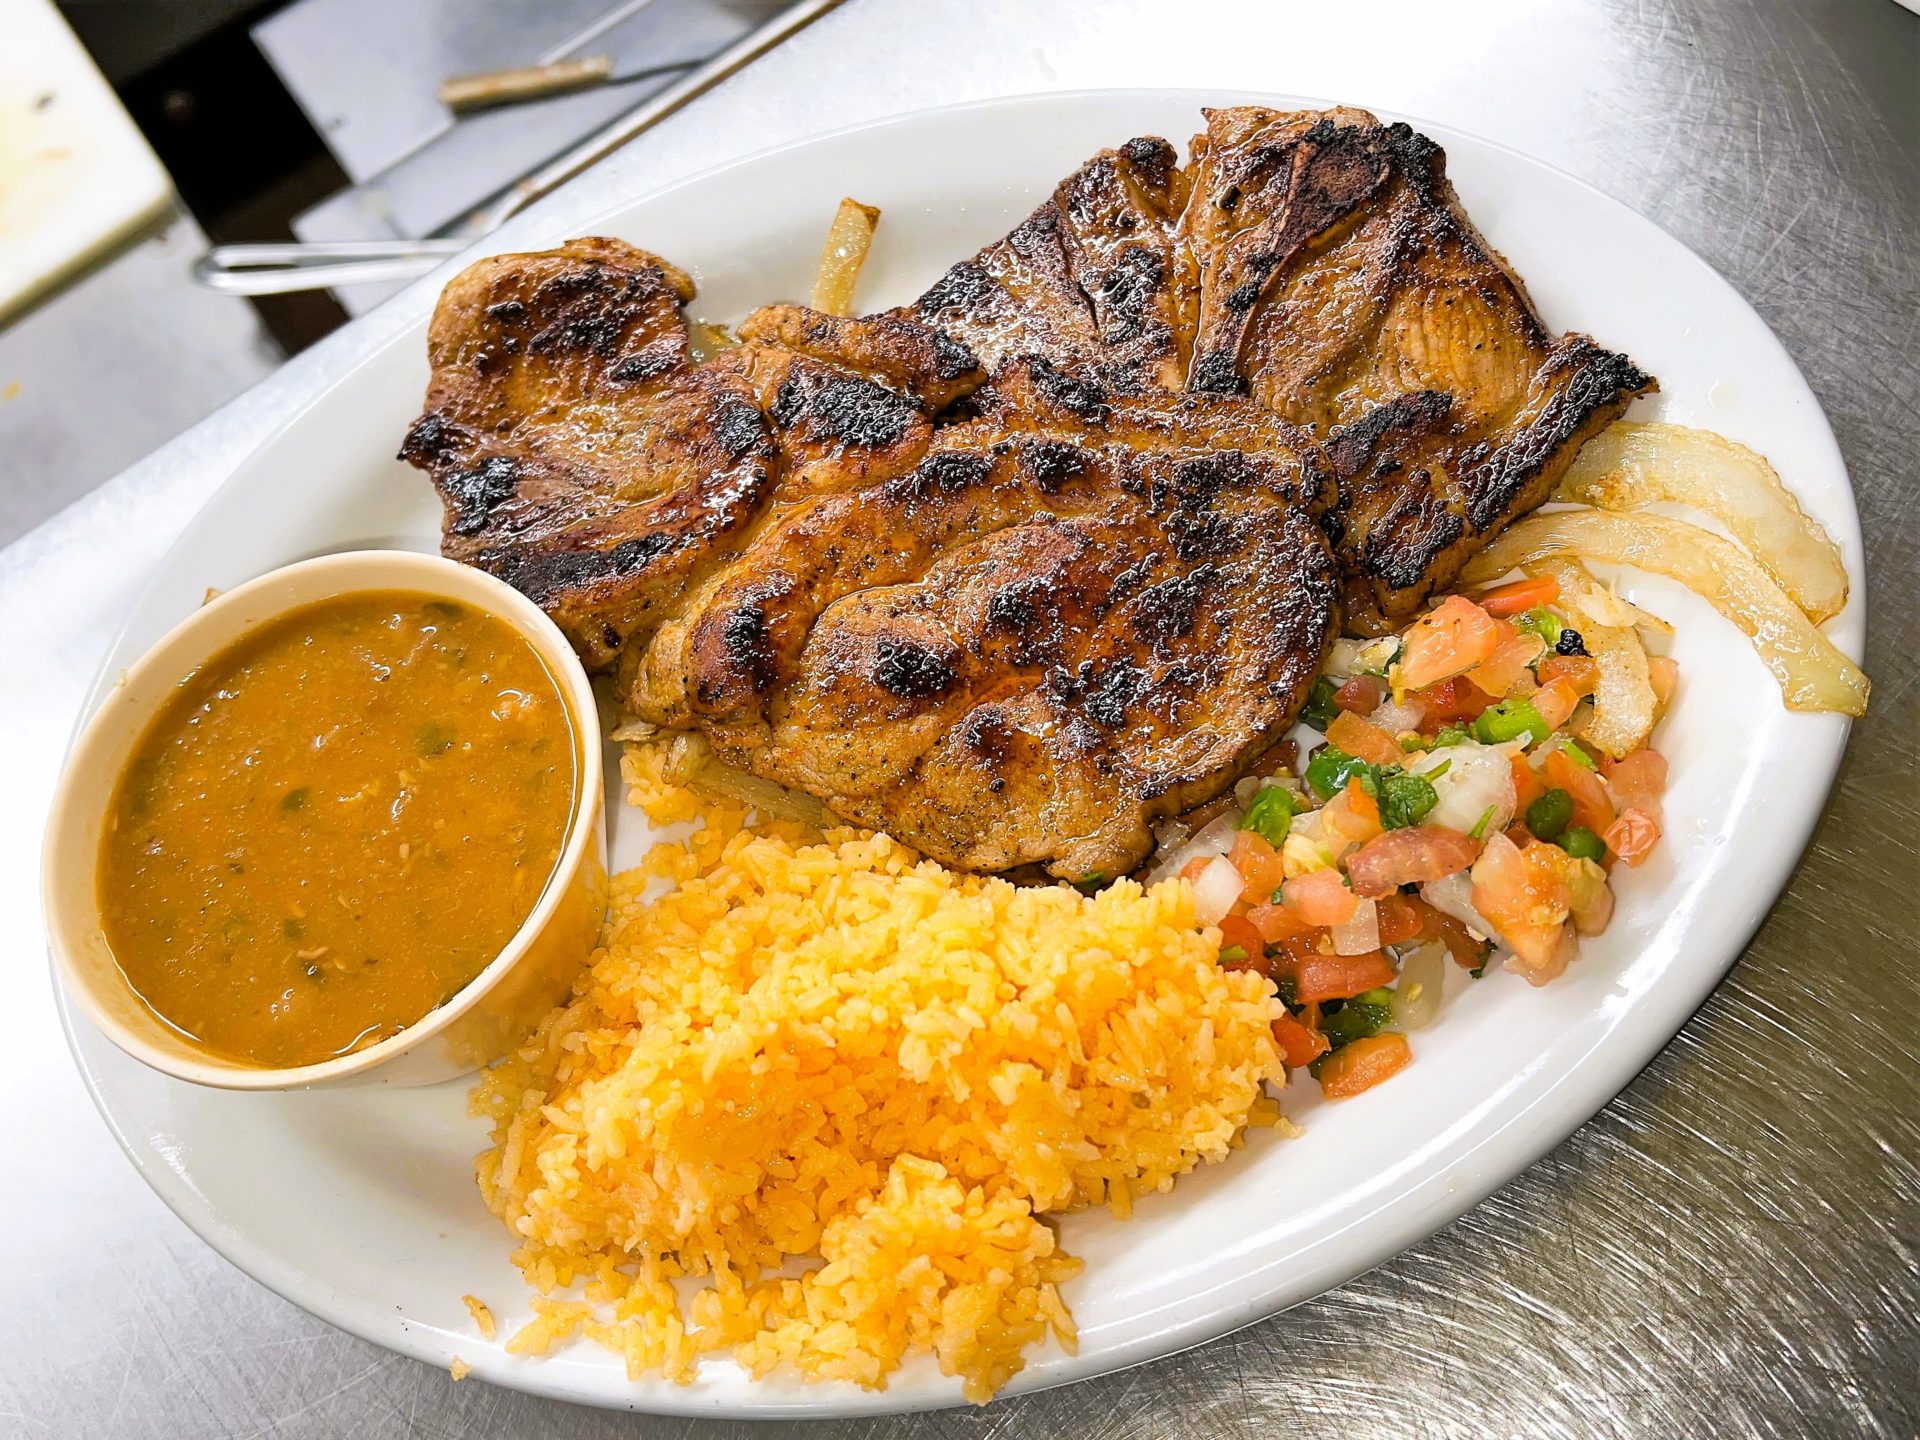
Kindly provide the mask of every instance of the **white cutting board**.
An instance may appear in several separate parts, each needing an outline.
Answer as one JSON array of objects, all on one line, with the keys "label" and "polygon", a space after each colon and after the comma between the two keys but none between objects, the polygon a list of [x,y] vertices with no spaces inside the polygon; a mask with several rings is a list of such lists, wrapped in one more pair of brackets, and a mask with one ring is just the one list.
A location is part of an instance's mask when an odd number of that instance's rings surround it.
[{"label": "white cutting board", "polygon": [[169,177],[114,93],[49,0],[0,0],[0,320],[143,228],[167,207],[171,188]]}]

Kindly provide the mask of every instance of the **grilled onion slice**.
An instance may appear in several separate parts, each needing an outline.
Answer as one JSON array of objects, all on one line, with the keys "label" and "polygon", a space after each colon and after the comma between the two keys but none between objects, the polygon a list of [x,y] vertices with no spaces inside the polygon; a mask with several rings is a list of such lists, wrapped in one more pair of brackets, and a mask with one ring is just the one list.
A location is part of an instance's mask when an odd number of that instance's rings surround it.
[{"label": "grilled onion slice", "polygon": [[1631,753],[1646,743],[1656,719],[1657,698],[1651,683],[1647,655],[1634,629],[1590,626],[1581,632],[1587,650],[1598,666],[1599,674],[1591,711],[1573,721],[1572,729],[1577,739],[1617,759]]},{"label": "grilled onion slice", "polygon": [[1623,564],[1671,577],[1696,591],[1751,638],[1756,650],[1777,679],[1788,708],[1805,711],[1831,711],[1856,716],[1864,713],[1869,691],[1868,678],[1815,628],[1767,573],[1733,544],[1696,526],[1654,514],[1616,514],[1589,508],[1535,514],[1510,527],[1469,562],[1463,579],[1481,584],[1555,554],[1571,553],[1593,561]]},{"label": "grilled onion slice", "polygon": [[843,197],[829,229],[814,284],[812,308],[834,317],[851,315],[854,289],[868,253],[881,214],[880,209]]},{"label": "grilled onion slice", "polygon": [[1632,510],[1663,501],[1695,506],[1726,526],[1753,554],[1787,594],[1816,624],[1838,613],[1846,603],[1849,582],[1837,547],[1819,524],[1806,515],[1764,456],[1708,430],[1661,423],[1617,422],[1584,446],[1561,482],[1556,498],[1592,505],[1610,511]]}]

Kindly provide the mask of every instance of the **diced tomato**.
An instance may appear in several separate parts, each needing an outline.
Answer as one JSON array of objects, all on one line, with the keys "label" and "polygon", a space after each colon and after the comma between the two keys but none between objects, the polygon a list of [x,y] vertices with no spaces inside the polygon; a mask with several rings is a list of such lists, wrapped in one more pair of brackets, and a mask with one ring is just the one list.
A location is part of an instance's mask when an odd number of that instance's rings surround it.
[{"label": "diced tomato", "polygon": [[1547,789],[1524,754],[1515,753],[1510,759],[1516,794],[1516,813],[1522,816],[1533,801],[1544,795]]},{"label": "diced tomato", "polygon": [[1598,774],[1572,759],[1563,749],[1553,749],[1544,761],[1548,784],[1568,792],[1574,803],[1573,824],[1587,828],[1602,837],[1614,822],[1616,815],[1605,785]]},{"label": "diced tomato", "polygon": [[1281,953],[1281,961],[1276,971],[1290,974],[1297,963],[1325,954],[1333,954],[1329,930],[1323,926],[1310,926],[1281,940],[1276,947]]},{"label": "diced tomato", "polygon": [[1408,902],[1417,907],[1423,921],[1422,938],[1441,940],[1455,963],[1464,969],[1476,969],[1483,963],[1490,949],[1490,944],[1475,939],[1462,921],[1417,899]]},{"label": "diced tomato", "polygon": [[1599,677],[1598,663],[1592,657],[1583,655],[1561,655],[1555,654],[1542,660],[1537,669],[1537,675],[1543,685],[1562,680],[1567,681],[1579,697],[1591,695],[1597,686]]},{"label": "diced tomato", "polygon": [[1269,898],[1284,879],[1284,866],[1279,852],[1259,834],[1250,830],[1237,831],[1228,857],[1245,882],[1244,896],[1251,902],[1258,903]]},{"label": "diced tomato", "polygon": [[1609,850],[1631,867],[1640,865],[1656,845],[1661,835],[1661,825],[1657,819],[1638,808],[1626,808],[1603,836]]},{"label": "diced tomato", "polygon": [[1290,974],[1295,982],[1295,1003],[1319,1003],[1336,999],[1349,999],[1368,990],[1393,984],[1398,975],[1393,962],[1377,950],[1358,955],[1319,954],[1291,957],[1278,968],[1281,974]]},{"label": "diced tomato", "polygon": [[1477,597],[1477,603],[1492,616],[1501,617],[1516,615],[1536,607],[1548,605],[1559,598],[1560,588],[1558,581],[1550,575],[1510,582],[1483,592]]},{"label": "diced tomato", "polygon": [[1385,729],[1356,714],[1343,711],[1332,720],[1326,732],[1327,741],[1347,753],[1375,765],[1400,765],[1406,758],[1395,737]]},{"label": "diced tomato", "polygon": [[1553,729],[1559,729],[1572,716],[1582,697],[1571,680],[1558,677],[1542,685],[1530,699],[1546,724]]},{"label": "diced tomato", "polygon": [[1643,748],[1603,766],[1612,800],[1622,809],[1638,809],[1658,821],[1662,814],[1661,802],[1668,783],[1668,766],[1664,757],[1651,749]]},{"label": "diced tomato", "polygon": [[1424,616],[1406,632],[1404,648],[1397,669],[1397,683],[1403,689],[1420,689],[1463,672],[1484,661],[1500,643],[1500,633],[1493,618],[1479,606],[1461,596],[1452,595]]},{"label": "diced tomato", "polygon": [[1260,931],[1243,916],[1230,914],[1218,922],[1221,938],[1221,951],[1223,955],[1229,950],[1237,948],[1244,952],[1244,957],[1236,961],[1222,960],[1222,967],[1236,969],[1253,969],[1264,975],[1271,973],[1266,954],[1266,942]]},{"label": "diced tomato", "polygon": [[1340,924],[1351,918],[1359,900],[1336,869],[1325,869],[1287,880],[1283,890],[1285,906],[1311,926],[1327,926]]},{"label": "diced tomato", "polygon": [[1386,896],[1405,884],[1437,880],[1470,867],[1479,851],[1479,843],[1468,836],[1443,827],[1421,825],[1382,832],[1347,858],[1348,872],[1356,895],[1367,897]]},{"label": "diced tomato", "polygon": [[1319,811],[1321,836],[1330,851],[1338,855],[1355,846],[1364,844],[1382,831],[1377,802],[1356,779],[1350,779],[1345,789],[1335,796]]},{"label": "diced tomato", "polygon": [[1273,1022],[1272,1031],[1284,1062],[1290,1069],[1303,1068],[1329,1050],[1330,1043],[1325,1036],[1290,1014],[1283,1014]]},{"label": "diced tomato", "polygon": [[1532,890],[1532,876],[1524,858],[1524,849],[1502,834],[1489,838],[1472,870],[1473,906],[1504,934],[1510,926],[1526,926],[1554,919],[1550,912],[1536,915],[1537,899]]},{"label": "diced tomato", "polygon": [[1333,697],[1333,704],[1342,711],[1358,715],[1367,715],[1379,706],[1385,694],[1385,687],[1379,679],[1370,675],[1358,675],[1351,678],[1336,691]]},{"label": "diced tomato", "polygon": [[1358,820],[1372,827],[1377,832],[1380,827],[1380,814],[1377,801],[1365,788],[1357,777],[1349,777],[1344,796],[1351,814]]},{"label": "diced tomato", "polygon": [[1531,666],[1545,650],[1545,642],[1539,635],[1519,631],[1504,621],[1496,621],[1504,632],[1498,646],[1488,658],[1466,672],[1464,677],[1478,689],[1496,700],[1507,696],[1524,677],[1530,678]]},{"label": "diced tomato", "polygon": [[1382,945],[1400,945],[1421,935],[1425,923],[1415,900],[1397,893],[1390,893],[1378,898],[1377,907],[1379,939]]},{"label": "diced tomato", "polygon": [[1502,834],[1488,841],[1472,870],[1472,904],[1489,920],[1516,954],[1515,968],[1532,983],[1541,984],[1561,973],[1572,954],[1572,928],[1567,924],[1571,900],[1565,867],[1574,861],[1557,847],[1537,842],[1522,849]]},{"label": "diced tomato", "polygon": [[1197,880],[1200,874],[1210,864],[1213,857],[1209,856],[1198,856],[1186,863],[1179,874],[1179,878],[1191,883]]},{"label": "diced tomato", "polygon": [[1421,708],[1420,731],[1429,736],[1437,733],[1447,725],[1475,719],[1495,701],[1463,677],[1456,677],[1421,691],[1414,699]]},{"label": "diced tomato", "polygon": [[1253,906],[1245,916],[1268,944],[1277,944],[1288,939],[1311,932],[1315,928],[1283,904],[1267,903]]},{"label": "diced tomato", "polygon": [[1397,1074],[1409,1064],[1412,1058],[1410,1045],[1404,1035],[1388,1032],[1355,1040],[1328,1056],[1321,1064],[1318,1076],[1323,1094],[1330,1100],[1340,1100],[1360,1094]]}]

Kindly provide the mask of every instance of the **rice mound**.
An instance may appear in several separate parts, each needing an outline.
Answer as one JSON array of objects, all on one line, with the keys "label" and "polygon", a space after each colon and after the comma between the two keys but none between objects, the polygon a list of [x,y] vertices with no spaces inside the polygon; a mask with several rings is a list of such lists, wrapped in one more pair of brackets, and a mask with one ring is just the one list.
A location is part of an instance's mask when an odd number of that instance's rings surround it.
[{"label": "rice mound", "polygon": [[1070,1350],[1076,1336],[1058,1287],[1079,1269],[1041,1216],[1103,1203],[1125,1217],[1136,1194],[1164,1190],[1196,1163],[1224,1158],[1251,1124],[1274,1124],[1277,1109],[1263,1088],[1284,1078],[1269,1026],[1281,1007],[1258,975],[1221,971],[1186,884],[1115,883],[1095,897],[949,872],[882,835],[748,821],[738,806],[707,806],[673,784],[666,740],[630,745],[624,770],[635,800],[660,822],[705,814],[705,826],[614,880],[610,927],[572,999],[475,1087],[473,1108],[492,1120],[494,1146],[476,1161],[484,1200],[521,1242],[514,1259],[542,1299],[508,1348],[533,1354],[580,1333],[624,1355],[630,1376],[656,1371],[687,1381],[702,1354],[727,1349],[756,1377],[786,1362],[808,1377],[880,1387],[907,1352],[926,1350],[981,1403],[1022,1367],[1022,1352],[1051,1332]]}]

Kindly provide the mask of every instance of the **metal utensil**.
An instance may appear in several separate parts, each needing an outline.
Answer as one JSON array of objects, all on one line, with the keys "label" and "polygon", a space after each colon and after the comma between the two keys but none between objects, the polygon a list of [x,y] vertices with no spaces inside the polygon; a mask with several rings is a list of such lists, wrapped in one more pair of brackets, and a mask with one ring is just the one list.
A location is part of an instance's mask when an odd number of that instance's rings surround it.
[{"label": "metal utensil", "polygon": [[843,2],[839,0],[802,0],[601,130],[552,159],[437,235],[423,239],[244,244],[215,246],[193,264],[192,274],[198,283],[230,295],[267,295],[362,283],[416,278],[493,230],[515,214],[673,114]]},{"label": "metal utensil", "polygon": [[450,77],[439,86],[439,98],[455,115],[515,105],[585,89],[634,83],[696,68],[708,57],[653,66],[615,75],[612,56],[598,55],[516,68]]}]

